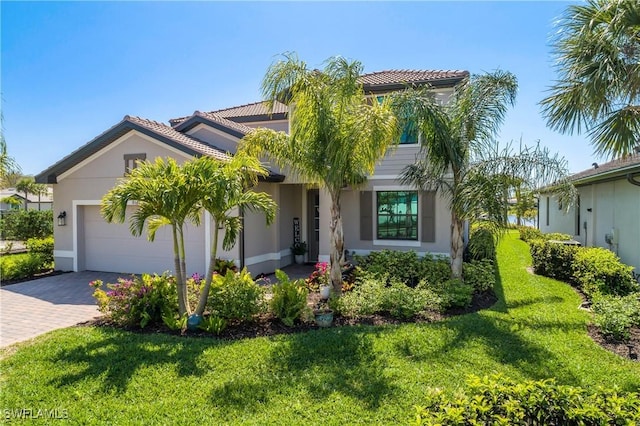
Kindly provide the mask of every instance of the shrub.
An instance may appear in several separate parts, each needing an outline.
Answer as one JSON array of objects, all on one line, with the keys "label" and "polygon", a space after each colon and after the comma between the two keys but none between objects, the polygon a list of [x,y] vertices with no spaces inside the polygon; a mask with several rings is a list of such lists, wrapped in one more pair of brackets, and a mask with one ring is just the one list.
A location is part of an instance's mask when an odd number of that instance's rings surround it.
[{"label": "shrub", "polygon": [[573,239],[572,235],[560,233],[546,233],[548,234],[543,234],[543,238],[547,240],[564,241],[568,241]]},{"label": "shrub", "polygon": [[366,256],[356,256],[356,261],[361,269],[379,279],[386,277],[391,277],[400,281],[414,288],[421,280],[426,280],[430,283],[436,284],[448,279],[451,273],[448,259],[427,254],[420,258],[415,251],[399,251],[383,250],[378,252],[372,252]]},{"label": "shrub", "polygon": [[54,240],[52,236],[44,238],[31,238],[27,240],[26,245],[28,252],[41,257],[43,263],[52,263],[54,260],[53,254],[54,248]]},{"label": "shrub", "polygon": [[589,248],[582,248],[575,253],[573,267],[573,273],[575,280],[585,293],[591,297],[596,293],[609,294],[624,296],[638,290],[638,284],[633,278],[632,272],[633,267],[621,263],[618,257],[612,252],[606,249],[598,247],[591,247]]},{"label": "shrub", "polygon": [[152,275],[144,274],[140,277],[134,277],[130,279],[119,278],[115,284],[106,284],[108,291],[102,290],[103,282],[99,280],[92,281],[90,285],[95,289],[93,295],[98,303],[98,309],[117,324],[122,325],[145,327],[146,325],[160,323],[164,316],[168,318],[172,312],[177,312],[177,293],[174,277],[167,275]]},{"label": "shrub", "polygon": [[627,341],[630,337],[630,330],[632,326],[640,326],[640,294],[632,294],[624,297],[608,295],[597,297],[593,305],[593,311],[595,315],[595,323],[600,329],[604,335],[611,337],[617,340]]},{"label": "shrub", "polygon": [[44,269],[48,266],[41,256],[33,253],[20,254],[8,255],[0,257],[0,276],[3,281],[23,279],[31,277]]},{"label": "shrub", "polygon": [[204,318],[198,326],[201,329],[208,332],[218,335],[222,333],[226,329],[227,325],[227,321],[223,318],[216,316],[212,315]]},{"label": "shrub", "polygon": [[444,309],[451,308],[463,308],[468,306],[471,304],[474,292],[474,288],[472,284],[466,282],[460,279],[449,279],[443,283],[440,287],[436,289],[442,301],[442,306]]},{"label": "shrub", "polygon": [[574,262],[574,257],[579,248],[575,246],[551,242],[541,239],[529,240],[533,266],[535,273],[541,275],[567,282],[573,282],[573,277],[572,266]]},{"label": "shrub", "polygon": [[480,227],[471,234],[467,248],[468,256],[469,260],[481,260],[485,259],[494,260],[496,256],[495,238],[493,233],[488,228]]},{"label": "shrub", "polygon": [[9,213],[3,217],[0,227],[3,231],[4,237],[9,240],[16,240],[25,241],[31,238],[45,238],[53,235],[53,212],[50,210],[37,211],[39,210],[21,210]]},{"label": "shrub", "polygon": [[465,262],[463,265],[463,273],[465,282],[471,284],[476,291],[481,292],[487,291],[494,288],[496,282],[495,267],[493,261],[486,259],[484,260],[474,260],[470,262]]},{"label": "shrub", "polygon": [[427,396],[425,406],[416,407],[415,425],[496,425],[516,424],[521,425],[571,425],[638,424],[640,420],[640,395],[636,393],[624,393],[608,389],[588,389],[556,384],[554,380],[516,382],[495,374],[490,378],[469,377],[464,391],[452,397],[439,390],[432,390]]},{"label": "shrub", "polygon": [[279,283],[272,286],[273,296],[270,302],[270,307],[274,315],[282,321],[286,326],[293,326],[294,322],[302,316],[304,312],[308,309],[307,304],[307,300],[308,292],[305,283],[302,279],[291,281],[285,272],[276,269],[276,277]]},{"label": "shrub", "polygon": [[415,288],[411,288],[400,282],[392,282],[390,286],[384,288],[382,304],[382,310],[388,312],[392,317],[402,319],[408,319],[413,318],[427,311],[439,311],[441,307],[441,298],[432,290],[419,285]]},{"label": "shrub", "polygon": [[224,276],[216,274],[213,278],[207,302],[207,307],[212,316],[230,320],[237,320],[244,321],[249,320],[259,313],[264,311],[264,289],[255,283],[250,274],[245,268],[240,273],[235,273],[229,269]]},{"label": "shrub", "polygon": [[231,260],[216,258],[215,262],[215,266],[214,271],[223,276],[227,274],[227,271],[231,270],[233,272],[238,272],[238,269],[234,261],[235,260]]},{"label": "shrub", "polygon": [[543,235],[541,231],[536,228],[526,226],[522,226],[517,229],[519,229],[520,239],[526,242],[529,242],[536,239],[543,239]]},{"label": "shrub", "polygon": [[357,285],[351,292],[344,294],[340,298],[335,301],[334,309],[343,316],[352,317],[357,317],[371,315],[379,312],[383,309],[384,297],[384,282],[370,273],[364,273],[358,279]]}]

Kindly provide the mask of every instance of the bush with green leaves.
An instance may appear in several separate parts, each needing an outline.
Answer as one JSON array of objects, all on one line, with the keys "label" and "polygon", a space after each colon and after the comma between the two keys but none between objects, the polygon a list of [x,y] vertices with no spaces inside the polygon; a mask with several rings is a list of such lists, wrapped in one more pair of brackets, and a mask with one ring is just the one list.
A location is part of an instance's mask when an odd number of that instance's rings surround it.
[{"label": "bush with green leaves", "polygon": [[227,320],[218,316],[213,315],[209,315],[204,318],[198,326],[198,328],[208,332],[216,335],[220,335],[226,328],[228,324]]},{"label": "bush with green leaves", "polygon": [[469,262],[465,262],[463,265],[463,274],[465,282],[470,283],[477,292],[484,292],[493,289],[496,283],[496,272],[494,262],[488,259],[482,260],[473,260]]},{"label": "bush with green leaves", "polygon": [[381,312],[383,308],[385,285],[385,281],[378,278],[372,273],[363,273],[358,277],[357,282],[352,291],[344,294],[339,298],[334,301],[334,309],[340,314],[347,317],[356,317],[367,316]]},{"label": "bush with green leaves", "polygon": [[539,229],[527,226],[521,226],[518,228],[520,236],[520,239],[526,242],[529,242],[536,239],[544,239],[542,233]]},{"label": "bush with green leaves", "polygon": [[466,282],[460,279],[450,279],[440,284],[442,285],[435,289],[442,301],[442,306],[444,309],[453,308],[464,308],[470,306],[473,299],[474,287],[470,282]]},{"label": "bush with green leaves", "polygon": [[566,282],[573,283],[573,267],[575,254],[580,249],[575,246],[539,239],[529,241],[533,267],[536,274],[545,276]]},{"label": "bush with green leaves", "polygon": [[640,326],[640,293],[635,293],[625,296],[616,296],[608,295],[596,297],[592,307],[595,317],[594,322],[600,329],[605,336],[611,337],[617,340],[627,341],[630,337],[630,329],[634,326]]},{"label": "bush with green leaves", "polygon": [[496,256],[496,243],[494,233],[489,229],[485,227],[480,227],[471,233],[467,247],[467,251],[469,260],[485,260],[483,259],[495,260]]},{"label": "bush with green leaves", "polygon": [[569,241],[573,239],[572,235],[560,233],[545,233],[547,234],[543,234],[543,238],[547,240],[564,241]]},{"label": "bush with green leaves", "polygon": [[372,252],[366,256],[356,256],[356,261],[361,270],[370,274],[377,278],[381,279],[386,276],[400,281],[414,288],[420,281],[425,280],[433,284],[437,284],[450,278],[451,271],[448,259],[444,257],[427,254],[421,257],[414,251],[403,251],[381,250],[383,251]]},{"label": "bush with green leaves", "polygon": [[44,238],[31,238],[27,240],[26,245],[28,252],[41,257],[42,261],[45,263],[53,263],[54,259],[53,255],[54,247],[54,240],[52,236]]},{"label": "bush with green leaves", "polygon": [[613,389],[588,389],[558,384],[552,379],[536,381],[529,380],[521,382],[508,379],[500,375],[496,375],[489,377],[470,377],[464,390],[455,395],[450,395],[439,389],[433,389],[427,394],[426,403],[416,408],[414,425],[591,425],[640,425],[640,394],[633,392],[626,393]]},{"label": "bush with green leaves", "polygon": [[401,319],[408,319],[416,317],[429,311],[440,311],[442,303],[441,297],[432,289],[420,284],[415,288],[409,287],[402,282],[392,281],[390,285],[384,288],[382,306],[382,310],[389,313],[390,317]]},{"label": "bush with green leaves", "polygon": [[53,212],[50,210],[37,211],[39,210],[22,210],[18,211],[13,211],[3,216],[0,225],[5,239],[10,240],[26,241],[30,238],[45,238],[53,235]]},{"label": "bush with green leaves", "polygon": [[285,272],[277,269],[275,273],[278,283],[272,286],[273,294],[269,304],[272,313],[286,325],[291,327],[304,313],[308,309],[307,302],[308,291],[304,280],[300,279],[291,281]]},{"label": "bush with green leaves", "polygon": [[264,289],[257,284],[252,278],[250,273],[245,268],[237,273],[230,269],[227,270],[225,275],[214,274],[207,302],[207,310],[214,316],[228,320],[247,321],[265,310],[264,301]]},{"label": "bush with green leaves", "polygon": [[[106,285],[100,280],[96,280],[89,283],[94,289],[93,297],[97,300],[99,312],[105,313],[117,325],[144,327],[149,324],[160,324],[163,320],[163,315],[168,316],[172,312],[177,312],[177,295],[175,278],[169,275],[152,275],[144,274],[140,276],[136,276],[129,279],[119,278],[116,283]],[[108,290],[103,290],[103,284]]]},{"label": "bush with green leaves", "polygon": [[640,290],[639,285],[632,275],[633,267],[623,264],[613,252],[604,248],[596,247],[578,249],[574,256],[573,267],[573,276],[575,281],[588,296],[592,297],[597,293],[624,296],[633,292]]},{"label": "bush with green leaves", "polygon": [[3,281],[18,280],[31,277],[40,272],[50,267],[50,262],[45,262],[42,256],[32,253],[23,253],[21,254],[4,255],[0,257],[0,277]]}]

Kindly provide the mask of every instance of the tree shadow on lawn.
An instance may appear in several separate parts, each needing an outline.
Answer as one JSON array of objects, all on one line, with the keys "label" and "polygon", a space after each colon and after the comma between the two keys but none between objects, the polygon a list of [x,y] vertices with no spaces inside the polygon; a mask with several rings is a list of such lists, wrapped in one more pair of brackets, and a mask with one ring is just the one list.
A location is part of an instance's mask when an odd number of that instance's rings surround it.
[{"label": "tree shadow on lawn", "polygon": [[[549,319],[550,320],[514,316],[513,310],[537,304],[550,303],[556,304],[565,301],[559,296],[543,296],[524,299],[507,304],[500,276],[496,274],[497,281],[494,289],[499,299],[494,306],[485,311],[450,318],[442,322],[423,325],[438,331],[438,335],[445,337],[433,346],[426,346],[419,341],[420,335],[411,338],[419,340],[396,342],[395,349],[405,358],[417,362],[441,362],[446,367],[457,362],[466,364],[473,363],[472,357],[466,358],[465,352],[458,349],[482,340],[484,348],[484,354],[474,355],[481,357],[485,354],[499,364],[510,365],[529,378],[538,380],[553,377],[564,383],[580,384],[580,380],[565,366],[565,360],[559,357],[547,347],[532,342],[522,336],[521,332],[527,328],[536,331],[542,330],[568,332],[584,328],[584,324],[578,321]],[[474,374],[488,374],[493,371],[475,371]]]},{"label": "tree shadow on lawn", "polygon": [[128,332],[108,327],[101,327],[99,330],[103,337],[94,342],[60,350],[52,361],[62,373],[50,382],[57,387],[69,386],[89,378],[102,381],[102,387],[105,392],[112,391],[125,392],[132,377],[139,369],[167,364],[176,366],[178,376],[199,376],[206,372],[197,364],[205,349],[213,345],[225,345],[229,342],[211,340],[189,339],[166,335],[151,335]]},{"label": "tree shadow on lawn", "polygon": [[272,398],[286,397],[281,390],[303,389],[314,399],[322,400],[335,393],[358,400],[369,409],[377,409],[388,396],[397,390],[384,373],[384,363],[378,356],[373,347],[374,336],[380,332],[369,326],[350,326],[337,329],[320,330],[283,336],[273,339],[271,352],[263,370],[258,374],[253,374],[258,380],[250,378],[230,381],[223,384],[211,394],[216,404],[224,404],[228,408],[244,411],[257,409]]}]

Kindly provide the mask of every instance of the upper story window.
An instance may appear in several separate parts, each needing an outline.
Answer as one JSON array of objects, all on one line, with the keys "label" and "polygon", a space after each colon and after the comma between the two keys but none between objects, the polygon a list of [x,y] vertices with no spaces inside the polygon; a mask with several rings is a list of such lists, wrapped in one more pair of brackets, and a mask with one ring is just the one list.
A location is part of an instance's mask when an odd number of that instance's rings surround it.
[{"label": "upper story window", "polygon": [[142,161],[146,160],[146,153],[138,153],[134,154],[124,154],[124,166],[125,164],[124,174],[126,175],[132,170],[137,167],[137,161]]},{"label": "upper story window", "polygon": [[376,193],[377,201],[377,239],[406,240],[418,240],[418,191],[381,191]]},{"label": "upper story window", "polygon": [[[419,143],[419,132],[418,127],[416,121],[410,120],[405,126],[401,135],[399,142],[400,145],[417,144]],[[376,98],[380,103],[384,96],[377,96]]]}]

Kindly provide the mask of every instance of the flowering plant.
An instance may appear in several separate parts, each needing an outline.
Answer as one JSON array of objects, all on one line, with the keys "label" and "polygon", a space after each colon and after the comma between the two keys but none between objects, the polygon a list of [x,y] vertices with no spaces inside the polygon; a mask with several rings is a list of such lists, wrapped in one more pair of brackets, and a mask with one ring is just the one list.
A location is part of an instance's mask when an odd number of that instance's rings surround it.
[{"label": "flowering plant", "polygon": [[315,264],[315,268],[311,275],[305,280],[308,289],[315,292],[319,291],[320,287],[330,285],[330,273],[329,266],[328,262],[319,262]]}]

